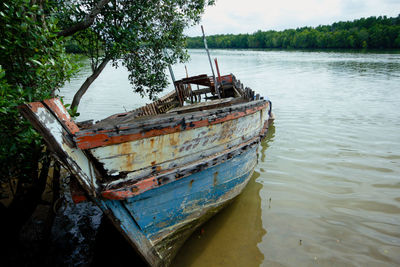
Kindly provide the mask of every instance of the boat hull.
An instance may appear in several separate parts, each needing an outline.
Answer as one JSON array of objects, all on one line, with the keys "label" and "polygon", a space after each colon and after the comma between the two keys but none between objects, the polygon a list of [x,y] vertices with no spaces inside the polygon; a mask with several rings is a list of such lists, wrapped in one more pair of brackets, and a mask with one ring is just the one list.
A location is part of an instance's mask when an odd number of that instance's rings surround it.
[{"label": "boat hull", "polygon": [[[261,138],[266,132],[270,115],[270,103],[262,100],[236,104],[226,107],[179,114],[165,114],[159,117],[136,120],[129,124],[113,125],[108,128],[85,130],[79,129],[70,118],[67,111],[58,99],[52,99],[41,102],[30,103],[20,107],[21,111],[42,135],[55,155],[76,178],[90,200],[98,205],[150,266],[167,266],[185,240],[194,230],[238,195],[248,182],[257,162],[257,152]],[[141,155],[133,157],[134,153]]]},{"label": "boat hull", "polygon": [[232,200],[239,195],[248,182],[253,172],[257,162],[257,155],[258,143],[256,142],[245,148],[243,152],[224,162],[200,172],[195,173],[177,181],[124,200],[111,200],[101,201],[101,206],[104,211],[111,216],[114,223],[135,246],[148,262],[155,266],[167,266],[173,258],[179,248],[195,229],[211,217]]}]

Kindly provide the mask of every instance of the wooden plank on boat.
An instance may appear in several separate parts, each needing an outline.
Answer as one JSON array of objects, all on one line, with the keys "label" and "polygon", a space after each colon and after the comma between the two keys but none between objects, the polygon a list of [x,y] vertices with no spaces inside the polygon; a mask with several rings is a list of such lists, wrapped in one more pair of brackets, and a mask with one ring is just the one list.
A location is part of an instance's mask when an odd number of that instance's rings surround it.
[{"label": "wooden plank on boat", "polygon": [[[75,134],[78,136],[85,135],[91,132],[95,133],[96,132],[100,133],[101,132],[113,131],[117,128],[120,130],[124,130],[132,128],[140,128],[145,129],[149,126],[156,122],[160,125],[165,123],[165,127],[173,125],[179,124],[184,118],[186,122],[196,121],[201,119],[205,116],[208,116],[216,112],[212,110],[205,110],[201,112],[194,112],[190,117],[190,119],[184,117],[186,115],[173,116],[172,113],[165,114],[161,114],[157,116],[147,117],[146,118],[127,115],[127,116],[116,119],[115,120],[113,115],[93,125],[88,129],[82,130]],[[265,100],[260,100],[247,103],[238,104],[231,107],[225,107],[221,109],[218,113],[221,117],[232,112],[243,112],[248,109],[252,109],[256,107],[267,105]]]},{"label": "wooden plank on boat", "polygon": [[193,76],[188,78],[184,78],[175,82],[177,84],[190,84],[188,83],[202,85],[207,86],[211,86],[211,82],[209,76],[205,74],[201,74],[203,75]]},{"label": "wooden plank on boat", "polygon": [[194,104],[176,108],[170,110],[169,112],[176,112],[179,114],[187,112],[197,111],[214,108],[221,107],[233,104],[238,102],[233,102],[234,98],[226,98],[222,99],[218,99],[213,101],[196,103]]},{"label": "wooden plank on boat", "polygon": [[193,90],[193,94],[198,95],[202,94],[209,93],[211,92],[210,88],[205,88],[201,89]]},{"label": "wooden plank on boat", "polygon": [[[178,132],[184,130],[197,128],[219,123],[226,121],[231,120],[257,112],[258,110],[265,109],[268,105],[268,101],[260,100],[249,103],[235,105],[235,107],[224,107],[220,110],[214,111],[213,117],[206,117],[205,111],[201,111],[193,112],[190,117],[186,118],[184,114],[179,114],[174,116],[164,117],[164,121],[162,116],[155,116],[139,123],[114,126],[102,129],[83,130],[76,133],[74,139],[78,147],[82,149],[95,148],[93,147],[104,146],[140,139],[171,133]],[[233,112],[231,111],[235,108],[237,111]],[[166,114],[164,115],[169,115],[174,113]]]},{"label": "wooden plank on boat", "polygon": [[219,164],[219,163],[231,158],[242,153],[247,149],[260,142],[259,136],[257,136],[235,147],[226,150],[222,153],[219,153],[214,155],[191,163],[180,167],[179,169],[174,169],[165,171],[156,176],[154,176],[141,180],[135,180],[130,183],[126,182],[122,186],[120,185],[103,191],[102,196],[107,199],[120,200],[128,198],[142,193],[151,189],[183,178],[189,175]]},{"label": "wooden plank on boat", "polygon": [[90,151],[104,168],[109,176],[106,181],[122,178],[122,180],[135,179],[190,162],[199,158],[221,152],[227,147],[231,147],[237,145],[258,135],[261,130],[261,126],[260,119],[262,119],[259,113],[255,113],[221,124],[173,133],[119,144],[91,149]]},{"label": "wooden plank on boat", "polygon": [[[55,152],[58,159],[69,171],[78,177],[81,184],[90,196],[96,196],[96,190],[98,186],[95,182],[97,176],[100,174],[98,170],[88,159],[84,152],[78,148],[71,147],[69,141],[67,141],[68,135],[66,131],[66,125],[63,125],[63,119],[67,120],[71,123],[73,123],[67,111],[59,99],[54,98],[45,101],[49,103],[46,105],[40,102],[35,102],[28,104],[22,105],[18,107],[21,113],[30,121],[33,126],[43,137],[50,149]],[[60,109],[49,111],[49,106],[55,109]]]}]

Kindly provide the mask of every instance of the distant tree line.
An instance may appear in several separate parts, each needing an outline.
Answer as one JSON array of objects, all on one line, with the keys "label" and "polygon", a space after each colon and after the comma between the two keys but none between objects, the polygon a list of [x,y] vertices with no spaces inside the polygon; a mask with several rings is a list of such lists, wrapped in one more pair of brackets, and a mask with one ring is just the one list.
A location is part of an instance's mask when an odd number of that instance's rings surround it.
[{"label": "distant tree line", "polygon": [[[236,34],[214,35],[206,37],[209,48],[284,48],[337,49],[361,49],[365,48],[376,49],[387,49],[400,48],[400,15],[397,16],[392,18],[384,16],[363,18],[352,21],[340,22],[333,23],[332,25],[323,25],[316,27],[305,27],[294,29],[289,29],[282,31],[258,31],[252,34]],[[187,41],[187,48],[200,48],[204,47],[202,37],[190,37]]]}]

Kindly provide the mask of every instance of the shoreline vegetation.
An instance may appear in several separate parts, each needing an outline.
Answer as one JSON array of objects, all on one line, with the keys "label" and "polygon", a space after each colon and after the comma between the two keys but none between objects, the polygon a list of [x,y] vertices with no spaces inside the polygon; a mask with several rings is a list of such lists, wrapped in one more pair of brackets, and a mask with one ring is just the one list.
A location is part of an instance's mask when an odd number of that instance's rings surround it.
[{"label": "shoreline vegetation", "polygon": [[[209,48],[236,49],[335,49],[400,49],[400,13],[397,17],[375,16],[348,21],[336,22],[330,25],[321,25],[317,27],[303,27],[295,29],[289,29],[281,31],[273,31],[275,30],[263,31],[259,30],[252,34],[220,34],[207,36],[207,43]],[[204,45],[202,37],[187,37],[187,48],[203,48]]]}]

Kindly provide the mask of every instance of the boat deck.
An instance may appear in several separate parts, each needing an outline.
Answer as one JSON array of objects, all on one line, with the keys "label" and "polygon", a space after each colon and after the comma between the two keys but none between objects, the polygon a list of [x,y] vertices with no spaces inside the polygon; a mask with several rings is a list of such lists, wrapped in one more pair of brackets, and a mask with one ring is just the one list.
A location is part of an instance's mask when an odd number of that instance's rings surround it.
[{"label": "boat deck", "polygon": [[235,98],[230,97],[225,99],[210,100],[206,102],[201,102],[188,105],[180,107],[174,108],[165,113],[161,114],[154,115],[138,116],[138,111],[136,110],[124,113],[115,114],[95,123],[96,124],[88,125],[80,128],[87,130],[103,129],[104,128],[116,127],[119,125],[124,125],[128,124],[139,123],[142,121],[148,121],[152,119],[161,119],[164,117],[170,117],[174,114],[181,114],[191,112],[208,110],[212,109],[225,107],[244,102],[247,100]]},{"label": "boat deck", "polygon": [[[219,86],[220,98],[215,94],[215,90],[212,78],[206,75],[201,75],[185,78],[175,82],[175,90],[169,93],[157,100],[151,103],[128,112],[116,114],[110,116],[93,124],[93,121],[88,121],[77,123],[81,130],[97,130],[108,129],[122,125],[135,124],[141,125],[144,121],[159,120],[170,117],[174,114],[182,114],[192,112],[210,110],[217,108],[222,108],[237,104],[260,99],[254,96],[254,92],[249,88],[243,88],[243,85],[232,74],[220,77]],[[198,90],[192,90],[192,86],[197,86]],[[201,88],[199,86],[208,86]]]}]

